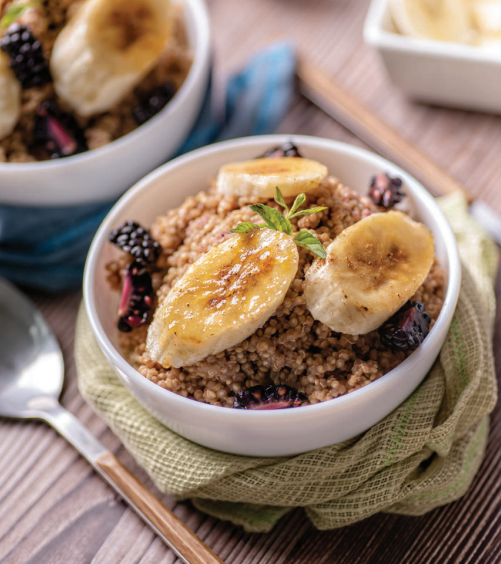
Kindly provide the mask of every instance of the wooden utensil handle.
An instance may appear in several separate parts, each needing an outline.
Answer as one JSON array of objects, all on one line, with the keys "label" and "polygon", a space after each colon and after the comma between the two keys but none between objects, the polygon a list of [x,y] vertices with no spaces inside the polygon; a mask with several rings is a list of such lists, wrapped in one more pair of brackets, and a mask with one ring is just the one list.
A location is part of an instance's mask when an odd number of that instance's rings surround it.
[{"label": "wooden utensil handle", "polygon": [[423,181],[435,195],[441,195],[459,190],[463,192],[471,204],[474,198],[467,189],[424,154],[383,121],[371,110],[343,89],[338,83],[308,61],[304,56],[298,57],[297,74],[303,90],[316,104],[377,151],[407,169],[409,173]]},{"label": "wooden utensil handle", "polygon": [[101,471],[103,475],[128,502],[145,517],[156,531],[163,536],[176,553],[191,564],[224,564],[222,560],[216,555],[177,517],[154,495],[125,468],[111,452],[105,452],[95,460],[96,467]]}]

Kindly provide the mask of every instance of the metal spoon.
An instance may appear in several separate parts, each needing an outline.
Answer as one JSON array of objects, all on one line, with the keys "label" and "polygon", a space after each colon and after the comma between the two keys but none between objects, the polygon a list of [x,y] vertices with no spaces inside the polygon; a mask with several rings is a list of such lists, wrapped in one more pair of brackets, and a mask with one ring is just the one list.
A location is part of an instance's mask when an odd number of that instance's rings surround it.
[{"label": "metal spoon", "polygon": [[159,536],[185,564],[224,564],[221,560],[141,483],[69,412],[58,401],[64,378],[64,363],[60,347],[52,331],[42,315],[30,301],[12,285],[0,278],[0,326],[4,328],[0,342],[0,416],[13,418],[40,419],[47,422],[77,449],[80,453],[109,484]]}]

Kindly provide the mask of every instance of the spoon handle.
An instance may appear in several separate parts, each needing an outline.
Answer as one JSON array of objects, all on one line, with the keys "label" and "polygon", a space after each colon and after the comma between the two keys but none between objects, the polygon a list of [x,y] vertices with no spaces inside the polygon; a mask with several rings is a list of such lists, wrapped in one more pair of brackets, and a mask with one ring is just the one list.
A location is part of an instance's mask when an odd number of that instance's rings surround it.
[{"label": "spoon handle", "polygon": [[151,528],[172,550],[185,564],[224,564],[222,560],[216,555],[171,511],[119,462],[117,458],[98,441],[79,420],[59,404],[45,410],[40,416],[73,445],[81,454],[122,498]]}]

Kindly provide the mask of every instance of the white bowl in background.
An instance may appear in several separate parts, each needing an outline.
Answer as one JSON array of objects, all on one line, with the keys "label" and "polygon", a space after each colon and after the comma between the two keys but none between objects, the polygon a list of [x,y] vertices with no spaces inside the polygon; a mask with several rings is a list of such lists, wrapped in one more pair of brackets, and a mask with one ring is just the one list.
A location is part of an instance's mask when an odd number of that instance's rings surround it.
[{"label": "white bowl in background", "polygon": [[211,61],[211,45],[208,13],[204,0],[182,0],[182,6],[189,43],[194,56],[193,63],[186,80],[173,98],[162,111],[132,132],[103,147],[77,155],[56,160],[33,163],[0,163],[0,204],[24,206],[67,206],[103,202],[115,199],[146,174],[164,162],[176,152],[194,124],[202,105],[207,88]]},{"label": "white bowl in background", "polygon": [[388,0],[373,0],[370,7],[365,21],[364,40],[376,50],[391,81],[410,97],[418,101],[465,109],[501,113],[501,51],[481,47],[409,37],[398,33],[391,17]]},{"label": "white bowl in background", "polygon": [[[397,166],[365,150],[331,140],[302,136],[269,135],[228,141],[197,150],[174,160],[151,173],[125,194],[109,213],[95,236],[87,260],[84,278],[84,299],[91,326],[98,343],[122,382],[147,410],[175,432],[195,442],[214,449],[237,454],[257,456],[273,456],[290,455],[341,442],[362,433],[394,410],[421,382],[438,356],[452,319],[459,293],[461,274],[457,248],[453,233],[435,201],[423,186]],[[437,256],[447,273],[447,290],[443,309],[434,327],[421,346],[399,366],[378,380],[352,393],[326,402],[290,409],[258,411],[237,410],[207,404],[188,399],[162,388],[145,378],[124,359],[118,347],[117,315],[119,295],[110,289],[106,280],[105,264],[116,258],[119,251],[107,241],[109,232],[126,220],[133,219],[146,226],[150,225],[158,215],[180,205],[186,197],[206,188],[208,179],[215,177],[220,166],[229,162],[254,158],[269,148],[291,140],[297,144],[304,156],[323,162],[332,174],[359,193],[367,193],[370,177],[382,171],[401,177],[407,187],[409,205],[416,217],[428,226],[434,236]]]}]

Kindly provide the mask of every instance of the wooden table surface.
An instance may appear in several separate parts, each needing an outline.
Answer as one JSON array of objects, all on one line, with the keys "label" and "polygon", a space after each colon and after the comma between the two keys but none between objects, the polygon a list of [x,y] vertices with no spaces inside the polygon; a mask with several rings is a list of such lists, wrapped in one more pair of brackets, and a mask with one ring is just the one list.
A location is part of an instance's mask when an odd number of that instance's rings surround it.
[{"label": "wooden table surface", "polygon": [[[310,54],[313,60],[336,76],[340,82],[395,127],[501,213],[500,179],[501,173],[501,117],[421,106],[406,101],[387,81],[373,52],[362,43],[362,27],[369,0],[209,0],[214,39],[217,86],[221,87],[227,73],[241,65],[254,50],[281,36],[293,40]],[[134,564],[169,564],[176,558],[92,471],[87,463],[53,431],[42,424],[5,421],[0,421],[0,561],[4,564]],[[298,564],[405,563],[501,563],[501,449],[501,408],[492,415],[492,426],[487,455],[471,489],[464,499],[419,518],[378,514],[363,522],[337,531],[317,532],[299,509],[285,516],[271,534],[246,534],[239,528],[197,512],[187,503],[178,503],[165,496],[164,501],[228,563]],[[67,370],[67,384],[61,401],[140,478],[152,485],[112,433],[84,402],[77,391],[73,355],[74,322],[81,293],[73,293],[56,297],[30,293],[58,335],[63,348]],[[322,136],[362,145],[359,141],[298,95],[278,131]],[[501,313],[497,316],[495,343],[497,371],[501,376]],[[501,299],[501,281],[497,282],[497,297]]]}]

